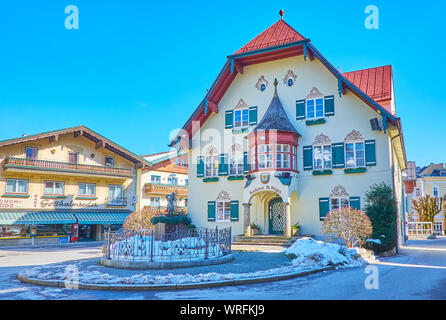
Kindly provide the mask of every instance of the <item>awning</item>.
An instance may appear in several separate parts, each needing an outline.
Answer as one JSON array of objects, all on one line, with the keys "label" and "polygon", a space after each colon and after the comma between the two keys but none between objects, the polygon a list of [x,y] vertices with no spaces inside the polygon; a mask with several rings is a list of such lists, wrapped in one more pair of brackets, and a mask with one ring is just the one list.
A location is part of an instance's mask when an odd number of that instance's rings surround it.
[{"label": "awning", "polygon": [[8,225],[43,224],[69,224],[76,223],[76,220],[72,213],[64,212],[0,212],[0,224],[4,225]]},{"label": "awning", "polygon": [[74,212],[74,214],[78,220],[78,224],[123,224],[130,212],[81,212],[83,213]]}]

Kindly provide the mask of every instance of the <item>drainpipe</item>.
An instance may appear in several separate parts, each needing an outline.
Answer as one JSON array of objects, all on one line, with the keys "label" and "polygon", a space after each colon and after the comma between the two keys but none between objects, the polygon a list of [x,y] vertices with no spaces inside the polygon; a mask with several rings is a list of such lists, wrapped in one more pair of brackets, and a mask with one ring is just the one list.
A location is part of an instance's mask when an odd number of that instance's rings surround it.
[{"label": "drainpipe", "polygon": [[[391,155],[392,163],[392,168],[391,166],[392,172],[392,184],[395,196],[396,196],[396,192],[395,179],[394,181],[395,175],[394,157],[393,154],[394,149],[393,146],[393,140],[401,135],[400,134],[399,132],[397,135],[392,138],[391,139],[391,147],[392,157]],[[401,223],[400,218],[400,213],[398,208],[397,211],[396,223],[397,235],[397,240],[396,251],[397,255],[399,253],[399,249],[401,237],[400,232]]]}]

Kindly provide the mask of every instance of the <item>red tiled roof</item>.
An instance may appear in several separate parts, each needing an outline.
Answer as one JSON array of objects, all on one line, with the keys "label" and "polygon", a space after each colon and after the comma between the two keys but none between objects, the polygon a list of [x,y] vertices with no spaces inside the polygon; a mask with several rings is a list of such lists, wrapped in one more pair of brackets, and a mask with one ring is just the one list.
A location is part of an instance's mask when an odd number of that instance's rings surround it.
[{"label": "red tiled roof", "polygon": [[392,94],[392,66],[390,65],[378,67],[344,73],[342,74],[355,85],[370,97],[379,103],[380,102],[388,100],[391,100]]},{"label": "red tiled roof", "polygon": [[283,20],[281,19],[253,39],[235,53],[236,54],[244,53],[250,51],[281,45],[298,41],[305,40],[305,38],[290,26]]}]

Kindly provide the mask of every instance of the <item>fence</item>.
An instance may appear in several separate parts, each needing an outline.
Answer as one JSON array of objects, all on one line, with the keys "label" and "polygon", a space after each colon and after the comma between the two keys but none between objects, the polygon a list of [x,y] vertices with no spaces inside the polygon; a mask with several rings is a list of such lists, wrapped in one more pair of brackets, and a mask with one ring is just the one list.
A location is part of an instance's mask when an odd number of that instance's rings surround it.
[{"label": "fence", "polygon": [[426,237],[433,234],[433,226],[432,222],[408,222],[407,225],[407,235],[409,236],[422,237]]},{"label": "fence", "polygon": [[146,261],[172,261],[215,258],[226,255],[231,253],[231,228],[218,229],[217,227],[214,229],[200,228],[181,230],[168,233],[157,233],[153,230],[146,230],[135,233],[131,232],[105,232],[105,240],[103,250],[104,258],[115,260]]}]

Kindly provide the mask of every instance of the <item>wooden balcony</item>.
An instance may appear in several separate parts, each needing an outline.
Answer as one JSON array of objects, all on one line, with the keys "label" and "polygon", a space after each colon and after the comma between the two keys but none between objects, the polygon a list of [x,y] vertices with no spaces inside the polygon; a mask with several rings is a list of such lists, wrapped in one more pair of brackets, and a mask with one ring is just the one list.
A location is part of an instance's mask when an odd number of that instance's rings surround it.
[{"label": "wooden balcony", "polygon": [[21,158],[9,157],[5,160],[4,169],[34,170],[58,173],[97,175],[100,175],[122,177],[126,177],[130,178],[134,177],[134,170],[130,168],[120,168],[74,163],[43,160],[34,160]]},{"label": "wooden balcony", "polygon": [[148,194],[156,194],[165,195],[170,194],[174,191],[177,196],[187,196],[188,194],[188,187],[186,186],[175,185],[165,184],[150,183],[146,183],[145,186],[145,193]]}]

